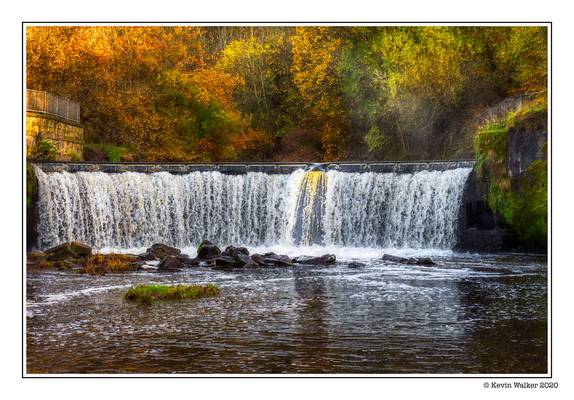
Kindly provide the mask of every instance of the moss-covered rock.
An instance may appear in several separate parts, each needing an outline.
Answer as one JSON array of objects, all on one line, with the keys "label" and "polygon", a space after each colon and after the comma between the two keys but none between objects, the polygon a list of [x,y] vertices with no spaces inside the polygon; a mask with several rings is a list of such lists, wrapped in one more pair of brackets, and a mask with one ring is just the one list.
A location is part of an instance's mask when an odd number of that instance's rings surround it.
[{"label": "moss-covered rock", "polygon": [[519,167],[519,174],[511,171],[509,159],[514,158],[518,159],[525,158],[522,154],[513,154],[520,151],[509,147],[509,136],[546,134],[547,111],[545,102],[536,101],[517,112],[512,112],[507,115],[505,120],[492,122],[481,128],[475,139],[476,169],[479,178],[487,183],[487,192],[486,199],[489,206],[511,229],[525,247],[535,250],[545,250],[547,239],[547,167],[546,144],[536,145],[535,149],[529,155],[531,160],[523,172]]}]

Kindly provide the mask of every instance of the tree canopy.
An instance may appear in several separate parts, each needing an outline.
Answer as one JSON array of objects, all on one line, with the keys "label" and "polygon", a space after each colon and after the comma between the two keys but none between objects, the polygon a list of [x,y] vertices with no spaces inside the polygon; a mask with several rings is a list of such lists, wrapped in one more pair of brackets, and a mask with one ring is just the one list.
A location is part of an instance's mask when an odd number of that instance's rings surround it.
[{"label": "tree canopy", "polygon": [[482,27],[460,26],[373,27],[313,26],[286,27],[104,26],[33,26],[26,30],[26,67],[27,87],[66,96],[80,103],[88,142],[128,147],[138,160],[161,161],[195,161],[270,160],[313,161],[447,158],[472,155],[465,127],[485,109],[510,96],[532,92],[545,99],[547,87],[547,28],[538,26],[502,26]]}]

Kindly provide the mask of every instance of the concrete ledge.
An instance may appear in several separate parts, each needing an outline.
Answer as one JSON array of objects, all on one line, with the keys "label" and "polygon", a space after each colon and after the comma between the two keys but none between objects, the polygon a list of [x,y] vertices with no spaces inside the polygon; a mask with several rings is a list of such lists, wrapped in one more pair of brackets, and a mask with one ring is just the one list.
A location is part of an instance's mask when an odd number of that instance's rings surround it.
[{"label": "concrete ledge", "polygon": [[[198,171],[218,171],[222,173],[236,175],[251,172],[260,172],[278,174],[288,174],[298,169],[307,169],[314,163],[215,163],[211,164],[177,163],[94,163],[72,162],[51,162],[36,164],[45,172],[98,172],[113,173],[130,172],[151,173],[164,171],[174,174],[185,174]],[[324,163],[320,166],[325,170],[336,170],[344,172],[383,172],[410,173],[424,170],[439,171],[465,167],[472,168],[475,160],[455,160],[453,161],[391,162],[358,162]]]}]

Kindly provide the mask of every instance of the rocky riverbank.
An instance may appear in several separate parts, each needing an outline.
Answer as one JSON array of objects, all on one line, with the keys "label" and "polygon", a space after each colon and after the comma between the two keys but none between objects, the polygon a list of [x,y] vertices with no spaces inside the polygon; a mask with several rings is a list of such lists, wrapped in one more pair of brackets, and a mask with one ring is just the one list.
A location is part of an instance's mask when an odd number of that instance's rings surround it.
[{"label": "rocky riverbank", "polygon": [[332,253],[316,257],[304,255],[296,257],[273,253],[251,254],[247,248],[243,247],[228,246],[223,251],[214,243],[204,239],[198,247],[196,257],[192,258],[182,253],[180,249],[159,243],[154,244],[142,254],[95,254],[90,246],[77,242],[70,242],[62,244],[44,251],[33,251],[27,254],[27,270],[31,272],[52,269],[96,275],[137,271],[159,272],[163,273],[176,272],[185,268],[206,267],[220,270],[274,267],[313,266],[327,266],[336,264],[336,257]]}]

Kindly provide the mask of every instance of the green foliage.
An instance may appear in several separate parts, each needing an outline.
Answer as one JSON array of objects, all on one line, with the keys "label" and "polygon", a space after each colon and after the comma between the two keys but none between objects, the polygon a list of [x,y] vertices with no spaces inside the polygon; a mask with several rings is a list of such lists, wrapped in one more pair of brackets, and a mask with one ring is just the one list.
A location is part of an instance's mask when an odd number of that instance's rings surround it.
[{"label": "green foliage", "polygon": [[36,161],[54,161],[59,154],[59,150],[57,146],[51,139],[43,137],[41,134],[38,134],[35,141],[31,152],[30,159]]},{"label": "green foliage", "polygon": [[201,285],[190,285],[182,284],[174,286],[161,285],[157,284],[150,284],[148,285],[137,285],[129,289],[124,296],[124,300],[133,301],[142,304],[150,304],[154,301],[161,300],[175,300],[194,299],[206,297],[216,296],[220,294],[220,288],[213,284]]},{"label": "green foliage", "polygon": [[86,145],[92,147],[106,154],[108,161],[116,163],[123,161],[123,157],[131,153],[130,149],[126,147],[112,145],[108,144],[97,143],[93,144]]},{"label": "green foliage", "polygon": [[490,174],[495,174],[497,178],[501,178],[505,172],[506,159],[507,155],[508,133],[508,126],[506,121],[494,121],[489,123],[480,129],[475,139],[476,169],[480,176],[484,175],[485,168],[488,168]]}]

